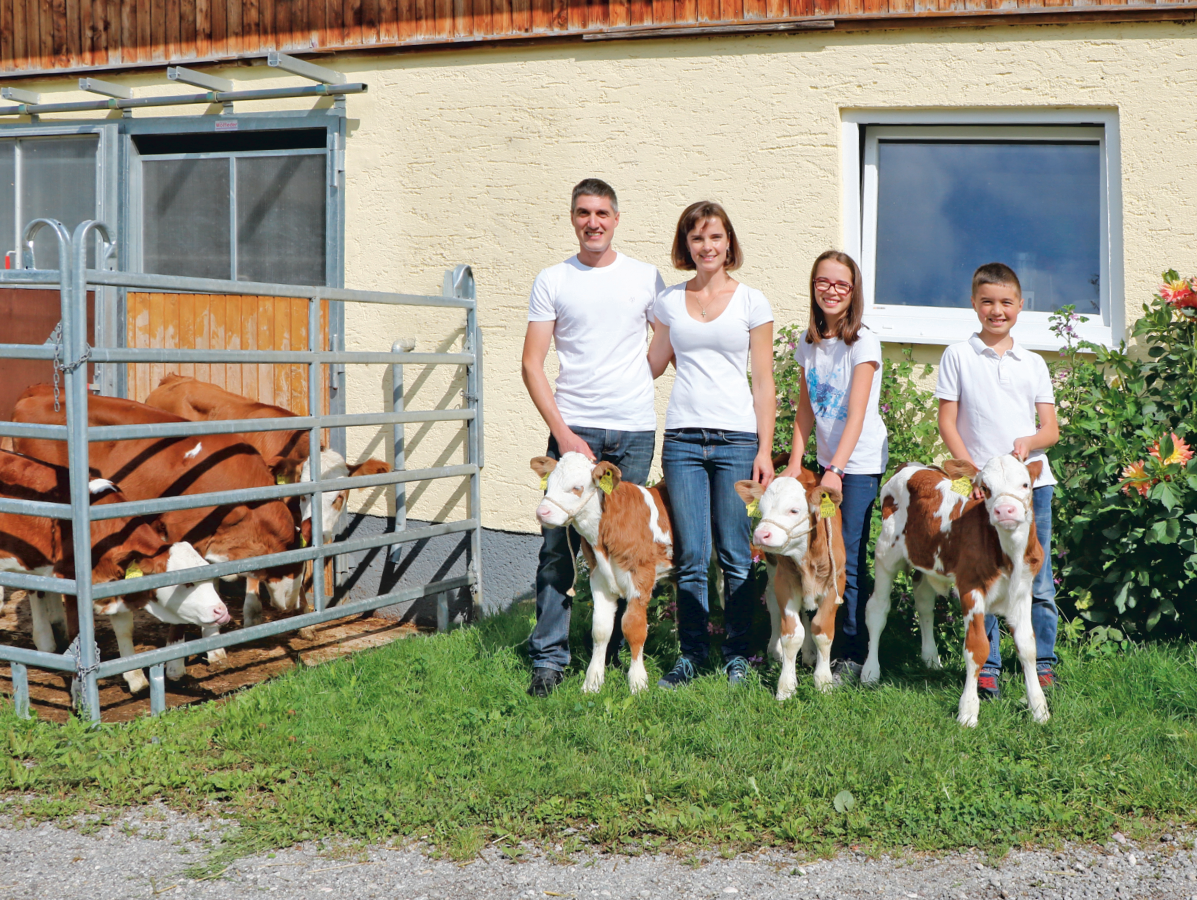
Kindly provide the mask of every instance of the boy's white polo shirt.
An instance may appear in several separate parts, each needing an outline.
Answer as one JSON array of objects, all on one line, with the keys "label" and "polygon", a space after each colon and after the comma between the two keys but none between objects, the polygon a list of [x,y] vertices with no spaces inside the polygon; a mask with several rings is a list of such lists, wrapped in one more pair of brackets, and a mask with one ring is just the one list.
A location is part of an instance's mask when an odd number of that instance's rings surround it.
[{"label": "boy's white polo shirt", "polygon": [[[983,343],[975,332],[968,340],[949,346],[944,352],[939,369],[935,396],[940,399],[958,402],[957,428],[967,450],[977,464],[983,466],[993,457],[1011,453],[1015,439],[1032,435],[1038,430],[1035,403],[1054,403],[1054,393],[1049,370],[1041,357],[1016,343],[1001,356]],[[1044,451],[1036,450],[1030,454],[1027,461],[1042,460],[1043,469],[1034,486],[1039,487],[1057,484]]]}]

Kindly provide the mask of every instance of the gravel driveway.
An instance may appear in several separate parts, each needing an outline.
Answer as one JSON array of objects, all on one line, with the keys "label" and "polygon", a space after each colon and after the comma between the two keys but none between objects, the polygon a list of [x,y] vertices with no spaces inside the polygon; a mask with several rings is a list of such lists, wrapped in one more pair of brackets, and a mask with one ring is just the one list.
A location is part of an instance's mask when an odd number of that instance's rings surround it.
[{"label": "gravel driveway", "polygon": [[1061,851],[1015,851],[993,868],[977,853],[871,859],[848,852],[831,861],[803,862],[775,850],[728,860],[715,856],[686,859],[666,855],[630,857],[595,854],[576,857],[575,864],[561,864],[532,851],[516,862],[490,847],[468,865],[432,859],[415,849],[309,844],[237,861],[217,877],[195,882],[181,873],[220,843],[220,834],[229,824],[179,815],[157,806],[122,815],[113,825],[64,831],[54,824],[0,827],[0,900],[34,898],[242,898],[267,894],[280,900],[327,897],[471,900],[553,898],[662,898],[777,898],[781,900],[860,898],[955,900],[962,898],[1148,898],[1164,900],[1197,898],[1197,853],[1187,848],[1194,833],[1179,834],[1176,839],[1140,847],[1117,836],[1103,847],[1068,846]]}]

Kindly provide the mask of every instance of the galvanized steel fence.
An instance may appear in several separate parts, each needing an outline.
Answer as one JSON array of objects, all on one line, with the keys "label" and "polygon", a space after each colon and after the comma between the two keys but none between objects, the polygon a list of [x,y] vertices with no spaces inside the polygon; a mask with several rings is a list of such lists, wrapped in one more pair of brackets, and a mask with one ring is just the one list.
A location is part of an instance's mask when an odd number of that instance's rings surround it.
[{"label": "galvanized steel fence", "polygon": [[[116,247],[104,223],[84,221],[71,233],[56,220],[36,219],[26,226],[22,269],[0,271],[0,285],[60,286],[62,313],[60,342],[46,345],[0,344],[0,358],[53,361],[62,378],[66,426],[0,422],[0,436],[65,440],[69,450],[70,504],[0,498],[0,512],[71,520],[76,546],[74,580],[0,571],[0,587],[61,594],[80,608],[77,653],[56,654],[0,644],[0,661],[9,662],[17,712],[29,713],[28,666],[75,674],[81,689],[81,714],[100,720],[98,680],[148,666],[151,712],[158,715],[166,706],[164,670],[166,662],[425,597],[444,597],[467,586],[478,602],[482,601],[480,471],[483,465],[482,345],[472,272],[466,265],[446,273],[443,296],[405,294],[116,272],[107,267]],[[314,611],[120,658],[99,660],[95,640],[93,601],[195,581],[197,570],[191,569],[95,585],[91,581],[90,523],[94,520],[154,515],[176,510],[271,500],[389,484],[396,487],[396,531],[325,545],[321,502],[311,501],[312,543],[305,548],[209,565],[203,570],[206,579],[311,560]],[[394,412],[310,415],[293,418],[88,426],[88,363],[270,363],[308,366],[309,412],[321,409],[321,365],[380,364],[393,366],[398,390]],[[90,506],[88,442],[297,429],[308,430],[311,481],[253,488]],[[244,350],[93,348],[87,345],[86,301],[88,288],[110,287],[151,291],[301,298],[309,301],[307,350]],[[463,352],[374,352],[331,350],[319,346],[321,301],[458,309],[465,313]],[[460,533],[472,536],[467,573],[328,608],[324,574],[329,557]],[[325,480],[320,472],[320,431],[325,428],[393,425],[400,452],[392,473]],[[405,423],[465,422],[467,463],[405,471],[401,435]],[[402,365],[461,365],[467,369],[464,407],[421,411],[402,409]],[[469,477],[467,519],[407,529],[404,485],[410,482]],[[60,270],[34,268],[33,239],[45,227],[57,236]],[[88,241],[96,245],[97,269],[87,269]],[[442,599],[437,623],[445,618]]]}]

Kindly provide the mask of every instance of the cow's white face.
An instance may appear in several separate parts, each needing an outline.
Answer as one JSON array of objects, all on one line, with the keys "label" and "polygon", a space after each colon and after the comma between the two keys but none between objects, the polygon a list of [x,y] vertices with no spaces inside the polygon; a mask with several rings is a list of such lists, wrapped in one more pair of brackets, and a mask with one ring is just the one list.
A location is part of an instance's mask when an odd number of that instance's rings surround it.
[{"label": "cow's white face", "polygon": [[986,464],[977,477],[976,482],[982,489],[985,495],[985,503],[991,524],[995,527],[1007,531],[1013,531],[1033,519],[1032,491],[1034,479],[1026,466],[1012,455],[1007,454],[993,458]]},{"label": "cow's white face", "polygon": [[[172,624],[189,624],[201,626],[222,625],[230,622],[230,616],[217,591],[213,580],[198,581],[159,588],[155,591],[156,602],[147,605],[147,610],[162,621]],[[167,571],[172,572],[183,570],[205,568],[208,564],[190,543],[182,542],[173,545],[169,551]],[[196,572],[197,579],[202,577],[202,572]]]},{"label": "cow's white face", "polygon": [[548,527],[562,527],[570,523],[581,509],[591,502],[597,502],[593,475],[595,464],[581,453],[569,452],[564,454],[549,474],[544,498],[536,509],[536,516],[541,525]]},{"label": "cow's white face", "polygon": [[282,611],[291,611],[300,609],[301,597],[302,579],[290,576],[268,577],[262,579],[267,588],[271,604],[276,609]]},{"label": "cow's white face", "polygon": [[[342,522],[348,494],[348,490],[339,492],[325,492],[321,494],[322,502],[322,530],[324,543],[330,543],[339,532]],[[321,452],[320,468],[322,481],[349,477],[350,473],[345,459],[335,450],[326,449]],[[301,501],[301,521],[311,518],[311,498],[305,495]],[[304,460],[300,481],[311,482],[311,471],[310,460]]]},{"label": "cow's white face", "polygon": [[773,480],[759,499],[759,508],[763,518],[754,531],[753,540],[758,546],[784,554],[805,554],[809,545],[809,532],[810,512],[806,488],[797,479],[790,477],[778,477]]}]

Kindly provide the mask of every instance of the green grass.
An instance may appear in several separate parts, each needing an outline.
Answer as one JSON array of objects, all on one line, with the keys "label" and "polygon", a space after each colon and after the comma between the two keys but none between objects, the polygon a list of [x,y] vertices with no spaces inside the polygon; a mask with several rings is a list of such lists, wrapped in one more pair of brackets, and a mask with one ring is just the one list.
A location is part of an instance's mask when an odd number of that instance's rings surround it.
[{"label": "green grass", "polygon": [[[1148,646],[1111,656],[1070,644],[1059,668],[1061,688],[1049,694],[1054,718],[1046,726],[1035,726],[1021,701],[1022,685],[1006,677],[1003,700],[983,706],[978,729],[961,729],[954,718],[962,678],[958,651],[947,649],[944,672],[924,673],[903,617],[894,614],[883,650],[883,686],[816,695],[805,673],[794,699],[775,702],[775,666],[735,692],[715,673],[680,691],[629,695],[625,673],[612,671],[600,696],[579,692],[586,653],[579,653],[565,685],[545,701],[525,696],[529,672],[524,646],[532,620],[527,606],[443,636],[411,638],[315,669],[298,670],[219,705],[212,704],[118,726],[52,725],[0,713],[0,784],[8,814],[66,818],[87,808],[112,810],[158,797],[179,808],[218,812],[241,823],[214,866],[238,854],[336,834],[351,841],[425,836],[439,852],[466,859],[489,841],[562,843],[565,855],[589,842],[630,853],[673,845],[734,850],[775,844],[815,856],[849,843],[873,851],[907,847],[928,850],[978,846],[998,855],[1014,844],[1103,839],[1114,829],[1145,833],[1170,821],[1197,821],[1197,654],[1192,646]],[[673,661],[668,628],[656,626],[649,674],[654,678]],[[583,647],[589,612],[581,603],[575,615],[575,646]],[[837,811],[834,798],[847,790],[852,809]]]}]

